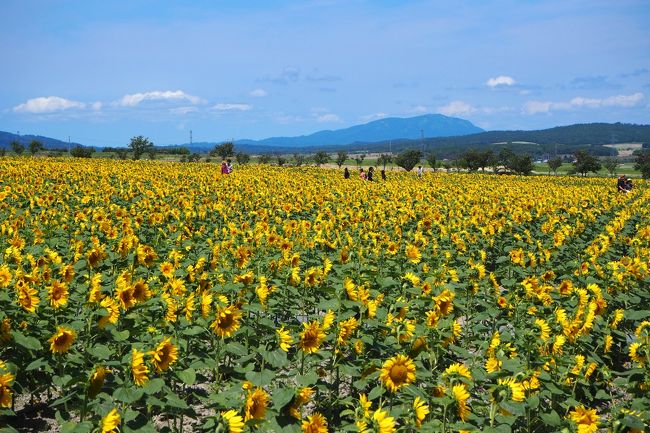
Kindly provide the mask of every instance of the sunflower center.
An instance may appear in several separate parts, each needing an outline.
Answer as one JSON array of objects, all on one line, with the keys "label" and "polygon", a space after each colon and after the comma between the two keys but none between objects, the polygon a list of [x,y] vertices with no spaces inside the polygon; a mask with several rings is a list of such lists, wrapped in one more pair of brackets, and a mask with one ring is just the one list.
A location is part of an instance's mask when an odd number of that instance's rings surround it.
[{"label": "sunflower center", "polygon": [[390,376],[393,382],[398,383],[402,383],[406,381],[408,373],[408,369],[403,365],[396,365],[391,368],[390,372]]}]

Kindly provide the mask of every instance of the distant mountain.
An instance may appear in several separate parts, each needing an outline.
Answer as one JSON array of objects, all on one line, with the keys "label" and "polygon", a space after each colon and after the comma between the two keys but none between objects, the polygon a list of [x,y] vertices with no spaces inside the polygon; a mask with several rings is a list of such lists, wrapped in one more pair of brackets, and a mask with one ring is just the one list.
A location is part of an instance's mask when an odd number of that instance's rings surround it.
[{"label": "distant mountain", "polygon": [[[19,135],[7,132],[0,131],[0,148],[11,149],[11,142],[16,141],[20,142],[26,149],[33,140],[36,140],[42,143],[45,149],[49,150],[60,149],[68,150],[69,142],[37,135]],[[77,143],[69,143],[71,148],[81,144]]]},{"label": "distant mountain", "polygon": [[399,118],[393,117],[376,120],[368,123],[337,130],[324,130],[308,135],[293,137],[274,137],[261,140],[237,140],[235,144],[249,146],[270,146],[288,148],[296,148],[314,146],[346,145],[357,142],[376,142],[384,140],[407,139],[420,139],[421,135],[425,137],[457,136],[482,132],[484,131],[467,120],[436,114],[428,114],[415,117],[405,118]]}]

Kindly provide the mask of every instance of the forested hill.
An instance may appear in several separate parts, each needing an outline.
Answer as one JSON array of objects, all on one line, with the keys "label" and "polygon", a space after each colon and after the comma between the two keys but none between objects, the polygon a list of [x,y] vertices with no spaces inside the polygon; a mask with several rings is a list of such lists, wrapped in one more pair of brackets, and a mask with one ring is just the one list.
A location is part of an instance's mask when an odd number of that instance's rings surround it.
[{"label": "forested hill", "polygon": [[508,147],[517,152],[539,155],[557,152],[563,154],[569,154],[580,148],[585,148],[597,155],[608,155],[613,153],[612,149],[602,145],[618,143],[650,143],[650,125],[643,125],[616,123],[612,124],[604,123],[591,123],[589,124],[578,124],[531,131],[490,131],[463,136],[426,138],[423,143],[419,140],[411,140],[385,141],[373,143],[353,143],[348,150],[362,150],[372,152],[380,152],[390,149],[394,152],[409,148],[425,149],[425,151],[432,151],[443,156],[451,156],[461,153],[470,148],[493,147]]}]

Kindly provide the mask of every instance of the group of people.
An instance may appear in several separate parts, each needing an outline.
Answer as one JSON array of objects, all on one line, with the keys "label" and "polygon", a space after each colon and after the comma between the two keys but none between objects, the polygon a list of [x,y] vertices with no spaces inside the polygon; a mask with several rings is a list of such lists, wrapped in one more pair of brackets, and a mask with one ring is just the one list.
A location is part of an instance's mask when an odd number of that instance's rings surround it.
[{"label": "group of people", "polygon": [[[374,181],[374,173],[375,169],[372,166],[368,168],[367,172],[362,168],[360,168],[360,172],[359,176],[361,180]],[[344,178],[349,180],[350,176],[350,172],[348,168],[349,167],[345,167],[344,172]],[[381,173],[381,179],[385,181],[386,179],[385,169],[382,169],[380,173]]]},{"label": "group of people", "polygon": [[632,184],[632,180],[628,178],[623,174],[619,176],[617,183],[617,189],[619,192],[623,192],[627,193],[631,191],[633,186]]},{"label": "group of people", "polygon": [[227,161],[222,161],[221,168],[221,174],[228,174],[232,173],[233,169],[233,166],[230,159],[225,160]]}]

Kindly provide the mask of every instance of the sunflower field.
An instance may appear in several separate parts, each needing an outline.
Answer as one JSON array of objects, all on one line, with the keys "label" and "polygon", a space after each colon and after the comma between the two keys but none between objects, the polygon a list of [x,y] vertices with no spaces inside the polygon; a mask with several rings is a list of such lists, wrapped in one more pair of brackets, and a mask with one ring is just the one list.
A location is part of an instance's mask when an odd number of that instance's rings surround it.
[{"label": "sunflower field", "polygon": [[0,160],[0,423],[3,432],[15,432],[22,414],[38,403],[51,409],[58,432],[380,432],[644,432],[650,427],[650,187],[640,180],[630,194],[618,193],[612,179],[537,176],[533,177],[432,173],[419,180],[413,173],[388,173],[388,182],[345,181],[339,171],[314,168],[239,167],[230,175],[220,175],[217,165],[133,161],[4,158]]}]

